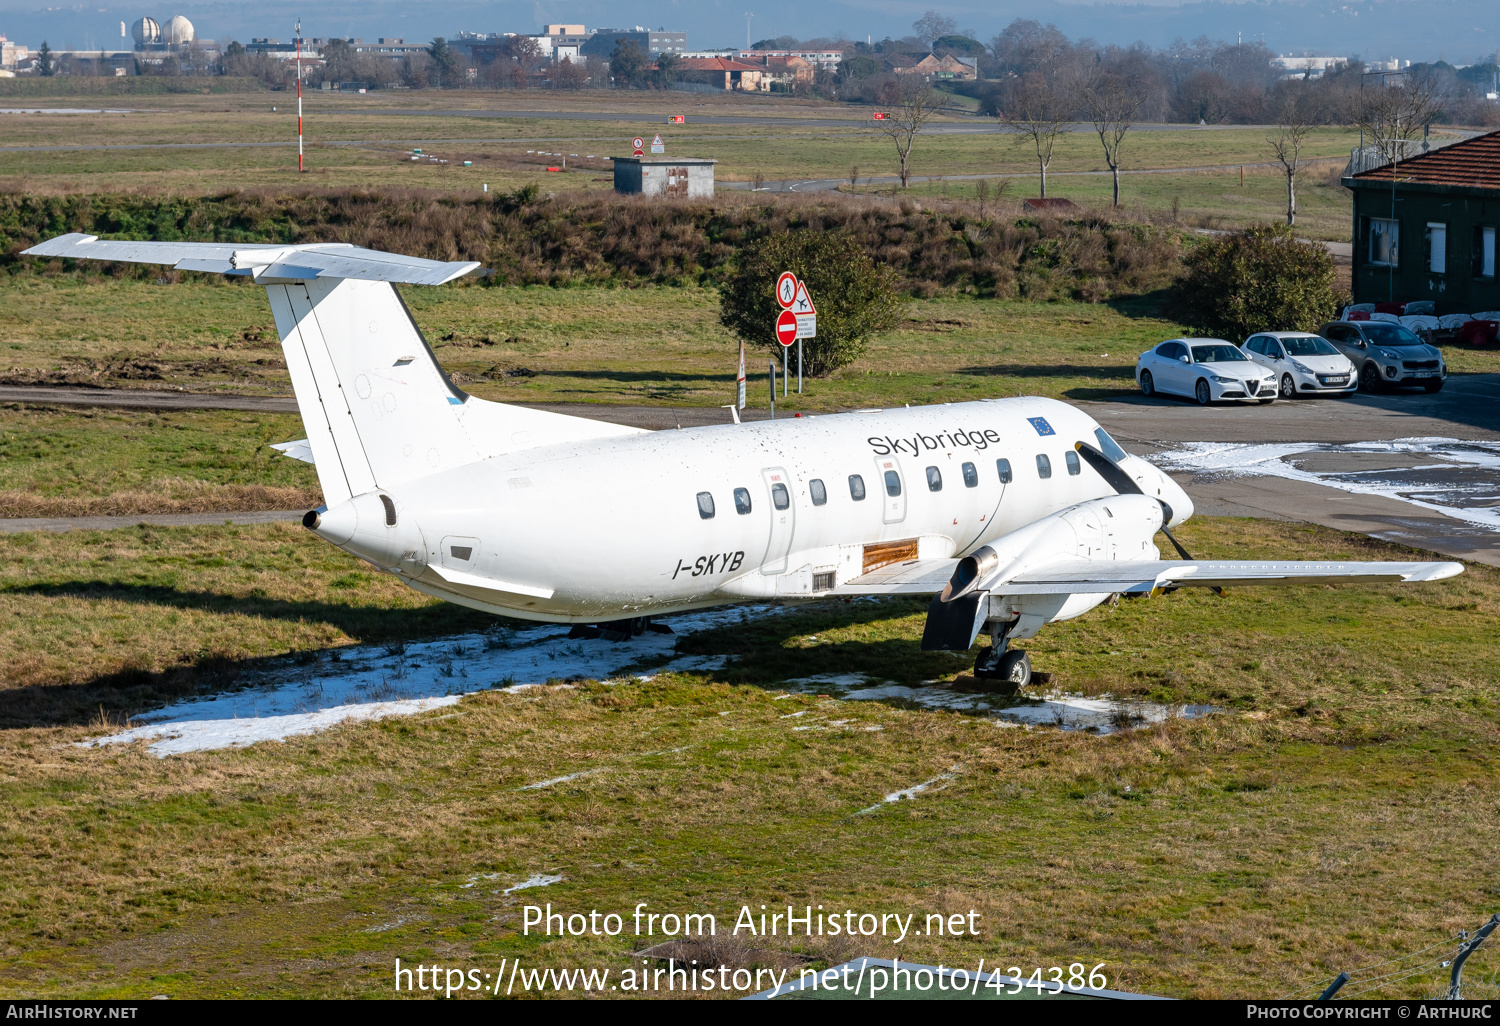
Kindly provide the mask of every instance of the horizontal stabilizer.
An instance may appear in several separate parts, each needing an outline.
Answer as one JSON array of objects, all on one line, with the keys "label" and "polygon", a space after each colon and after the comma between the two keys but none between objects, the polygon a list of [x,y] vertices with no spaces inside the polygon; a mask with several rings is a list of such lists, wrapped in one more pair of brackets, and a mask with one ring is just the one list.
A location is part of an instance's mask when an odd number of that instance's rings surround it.
[{"label": "horizontal stabilizer", "polygon": [[478,262],[444,262],[371,250],[340,243],[321,243],[300,245],[104,240],[88,234],[73,233],[53,238],[23,251],[22,255],[169,265],[176,269],[235,275],[253,275],[255,279],[300,280],[338,278],[422,285],[440,285],[479,269]]},{"label": "horizontal stabilizer", "polygon": [[309,439],[303,439],[280,443],[272,443],[269,447],[278,451],[284,456],[311,464],[315,464],[315,460]]}]

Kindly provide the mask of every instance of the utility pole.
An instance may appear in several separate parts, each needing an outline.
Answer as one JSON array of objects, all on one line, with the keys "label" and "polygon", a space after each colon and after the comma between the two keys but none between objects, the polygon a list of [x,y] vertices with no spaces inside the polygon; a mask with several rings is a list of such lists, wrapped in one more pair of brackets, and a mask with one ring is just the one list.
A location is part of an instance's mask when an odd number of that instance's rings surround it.
[{"label": "utility pole", "polygon": [[300,17],[295,26],[295,45],[298,113],[298,143],[299,173],[303,173],[305,169],[304,162],[303,139],[302,79],[302,71],[300,61],[300,44],[301,40]]},{"label": "utility pole", "polygon": [[1450,986],[1445,1000],[1453,1001],[1462,1000],[1461,991],[1461,975],[1464,964],[1472,953],[1479,948],[1500,923],[1500,913],[1497,913],[1483,926],[1476,932],[1475,936],[1463,945],[1454,961],[1450,978]]}]

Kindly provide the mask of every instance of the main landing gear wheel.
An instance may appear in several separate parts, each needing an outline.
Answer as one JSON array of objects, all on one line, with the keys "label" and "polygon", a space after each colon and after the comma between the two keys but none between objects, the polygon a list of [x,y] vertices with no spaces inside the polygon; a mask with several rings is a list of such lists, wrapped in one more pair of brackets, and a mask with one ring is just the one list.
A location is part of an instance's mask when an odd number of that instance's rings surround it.
[{"label": "main landing gear wheel", "polygon": [[997,654],[992,646],[980,650],[975,662],[974,675],[977,679],[995,681],[1003,685],[1005,690],[1017,690],[1028,685],[1032,676],[1029,657],[1025,651],[1011,650]]},{"label": "main landing gear wheel", "polygon": [[1199,379],[1196,384],[1195,389],[1195,398],[1199,405],[1208,405],[1211,400],[1211,392],[1207,381],[1203,379]]},{"label": "main landing gear wheel", "polygon": [[1140,377],[1140,387],[1144,396],[1151,397],[1155,395],[1154,382],[1151,372],[1143,371]]},{"label": "main landing gear wheel", "polygon": [[1285,374],[1280,378],[1279,389],[1280,398],[1287,400],[1291,400],[1295,398],[1297,394],[1295,384],[1290,374]]},{"label": "main landing gear wheel", "polygon": [[1360,389],[1368,393],[1380,392],[1381,384],[1380,372],[1373,362],[1365,365],[1360,375]]}]

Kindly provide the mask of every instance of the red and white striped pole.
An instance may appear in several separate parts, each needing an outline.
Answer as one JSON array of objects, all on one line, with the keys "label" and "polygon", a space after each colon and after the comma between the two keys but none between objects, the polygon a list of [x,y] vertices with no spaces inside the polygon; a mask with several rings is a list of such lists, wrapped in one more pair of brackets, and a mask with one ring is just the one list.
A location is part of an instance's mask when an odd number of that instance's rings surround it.
[{"label": "red and white striped pole", "polygon": [[304,172],[303,137],[302,84],[302,79],[300,59],[300,18],[296,24],[295,35],[296,69],[297,87],[298,121],[298,145],[299,173]]}]

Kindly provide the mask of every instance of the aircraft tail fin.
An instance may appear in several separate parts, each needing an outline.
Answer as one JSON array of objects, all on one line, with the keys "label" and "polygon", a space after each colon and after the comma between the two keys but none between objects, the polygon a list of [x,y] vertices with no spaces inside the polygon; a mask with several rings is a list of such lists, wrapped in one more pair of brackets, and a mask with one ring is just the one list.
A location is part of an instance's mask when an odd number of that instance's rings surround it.
[{"label": "aircraft tail fin", "polygon": [[322,277],[266,286],[325,499],[330,506],[349,497],[519,449],[578,440],[638,433],[638,429],[491,402],[468,395],[445,374],[394,287],[383,281]]}]

